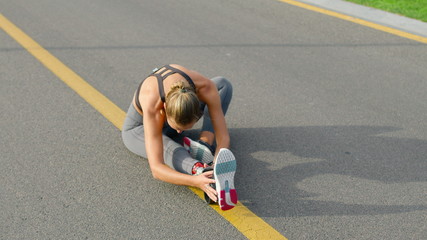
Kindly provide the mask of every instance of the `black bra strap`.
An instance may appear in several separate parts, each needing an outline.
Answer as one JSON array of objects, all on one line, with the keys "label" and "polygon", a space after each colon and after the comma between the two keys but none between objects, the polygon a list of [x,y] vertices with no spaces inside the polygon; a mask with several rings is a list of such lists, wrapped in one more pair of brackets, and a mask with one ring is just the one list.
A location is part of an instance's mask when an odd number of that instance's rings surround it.
[{"label": "black bra strap", "polygon": [[166,101],[165,96],[164,88],[163,83],[164,78],[159,74],[155,74],[156,77],[158,82],[159,94],[162,101],[164,102]]},{"label": "black bra strap", "polygon": [[169,65],[164,66],[167,68],[168,68],[173,71],[180,74],[180,75],[184,77],[194,90],[196,90],[196,88],[194,82],[192,80],[187,74],[180,70]]},{"label": "black bra strap", "polygon": [[141,87],[143,82],[141,82],[136,92],[135,97],[135,103],[139,109],[140,110],[142,111],[142,107],[139,100],[139,95]]},{"label": "black bra strap", "polygon": [[176,72],[171,71],[162,76],[163,79],[165,79],[169,76],[176,73]]},{"label": "black bra strap", "polygon": [[[165,102],[166,99],[164,90],[163,81],[169,76],[173,74],[177,73],[184,77],[194,90],[195,92],[196,88],[194,83],[192,80],[187,74],[180,70],[169,65],[166,65],[161,68],[158,68],[154,69],[150,76],[155,76],[157,79],[159,91],[159,94],[162,101]],[[138,107],[140,107],[139,100],[137,99],[136,103]],[[137,91],[138,95],[141,87],[142,83],[141,83]],[[168,72],[165,74],[163,73]]]}]

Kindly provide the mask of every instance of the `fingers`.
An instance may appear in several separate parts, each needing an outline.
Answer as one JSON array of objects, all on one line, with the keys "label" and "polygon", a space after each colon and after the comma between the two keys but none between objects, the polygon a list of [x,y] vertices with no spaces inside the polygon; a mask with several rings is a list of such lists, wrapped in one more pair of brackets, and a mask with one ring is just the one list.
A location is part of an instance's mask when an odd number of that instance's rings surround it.
[{"label": "fingers", "polygon": [[217,182],[215,180],[211,178],[208,178],[203,181],[205,184],[214,184]]},{"label": "fingers", "polygon": [[216,190],[213,188],[208,184],[206,185],[205,186],[205,190],[203,191],[208,192],[210,192],[216,195],[217,195]]},{"label": "fingers", "polygon": [[210,198],[215,202],[217,202],[217,195],[216,190],[211,187],[208,185],[206,185],[204,191],[209,197]]},{"label": "fingers", "polygon": [[202,175],[208,178],[212,178],[213,176],[213,171],[210,171],[202,173]]},{"label": "fingers", "polygon": [[216,202],[217,202],[217,194],[216,190],[212,187],[209,185],[217,182],[213,179],[213,171],[209,171],[201,174],[198,176],[200,180],[200,189],[206,193],[209,197],[211,199]]},{"label": "fingers", "polygon": [[213,193],[211,194],[217,195],[216,189],[213,188],[209,185],[211,184],[206,184],[202,187],[204,188],[201,188],[204,192],[209,193]]},{"label": "fingers", "polygon": [[208,196],[212,201],[217,202],[217,200],[218,200],[216,195],[207,193]]}]

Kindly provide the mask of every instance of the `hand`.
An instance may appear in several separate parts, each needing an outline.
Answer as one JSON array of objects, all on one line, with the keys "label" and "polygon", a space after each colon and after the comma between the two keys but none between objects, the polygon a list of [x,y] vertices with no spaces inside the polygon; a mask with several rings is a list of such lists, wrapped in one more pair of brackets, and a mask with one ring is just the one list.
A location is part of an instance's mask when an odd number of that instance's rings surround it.
[{"label": "hand", "polygon": [[211,178],[213,178],[213,171],[207,171],[209,172],[205,172],[197,176],[194,176],[198,179],[196,181],[197,185],[196,186],[206,193],[209,197],[211,199],[215,202],[217,202],[217,194],[216,190],[209,185],[211,183],[215,183],[215,180]]}]

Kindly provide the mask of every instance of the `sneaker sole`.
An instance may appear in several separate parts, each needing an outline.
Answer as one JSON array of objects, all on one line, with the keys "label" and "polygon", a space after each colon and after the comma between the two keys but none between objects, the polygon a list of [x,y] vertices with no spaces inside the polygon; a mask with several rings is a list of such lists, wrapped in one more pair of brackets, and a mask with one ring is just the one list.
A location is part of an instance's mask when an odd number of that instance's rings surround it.
[{"label": "sneaker sole", "polygon": [[216,161],[214,167],[214,176],[216,183],[216,190],[218,194],[219,204],[221,210],[228,210],[233,208],[237,203],[237,193],[234,184],[234,176],[236,171],[237,165],[235,158],[232,152],[228,149],[222,148],[218,153]]},{"label": "sneaker sole", "polygon": [[184,137],[183,142],[184,142],[184,146],[190,153],[190,154],[193,158],[203,162],[204,163],[208,164],[212,162],[213,161],[213,157],[210,151],[207,147],[200,144],[195,141],[194,141],[187,137]]}]

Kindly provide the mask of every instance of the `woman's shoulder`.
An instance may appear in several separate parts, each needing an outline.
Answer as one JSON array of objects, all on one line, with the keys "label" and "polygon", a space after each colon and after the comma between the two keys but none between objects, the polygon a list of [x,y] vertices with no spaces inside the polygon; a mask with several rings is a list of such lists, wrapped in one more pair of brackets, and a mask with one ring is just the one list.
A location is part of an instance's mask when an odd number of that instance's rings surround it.
[{"label": "woman's shoulder", "polygon": [[178,64],[169,64],[169,66],[170,66],[177,69],[182,71],[191,77],[193,81],[194,79],[192,78],[196,78],[200,77],[196,75],[201,75],[195,71]]},{"label": "woman's shoulder", "polygon": [[202,88],[205,88],[210,85],[210,80],[206,77],[204,76],[200,73],[196,71],[185,67],[178,64],[171,64],[169,65],[180,70],[187,74],[191,79],[195,85],[197,89],[198,90]]},{"label": "woman's shoulder", "polygon": [[159,104],[161,101],[159,93],[157,84],[157,80],[152,76],[150,76],[145,79],[144,83],[141,87],[139,94],[139,99],[142,105],[145,105],[145,107],[154,108],[158,108],[159,105],[161,108],[161,104]]}]

